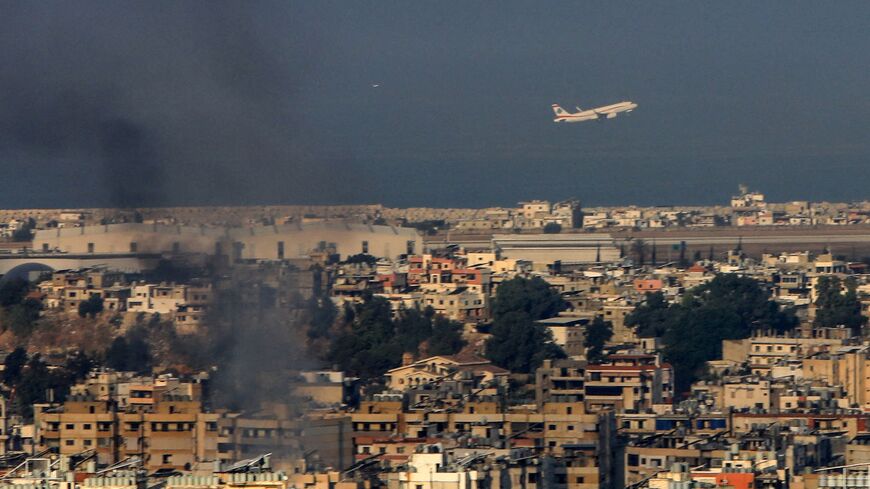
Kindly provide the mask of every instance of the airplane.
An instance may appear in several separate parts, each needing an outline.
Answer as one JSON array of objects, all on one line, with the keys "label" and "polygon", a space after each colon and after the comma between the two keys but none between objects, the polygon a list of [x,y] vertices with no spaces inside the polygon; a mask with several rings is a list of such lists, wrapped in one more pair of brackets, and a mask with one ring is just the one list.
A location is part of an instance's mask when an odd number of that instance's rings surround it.
[{"label": "airplane", "polygon": [[586,110],[576,107],[578,112],[574,113],[570,113],[557,104],[551,105],[556,116],[553,122],[579,122],[589,120],[596,120],[611,119],[616,117],[618,113],[625,112],[631,112],[639,105],[630,101],[625,101],[614,104]]}]

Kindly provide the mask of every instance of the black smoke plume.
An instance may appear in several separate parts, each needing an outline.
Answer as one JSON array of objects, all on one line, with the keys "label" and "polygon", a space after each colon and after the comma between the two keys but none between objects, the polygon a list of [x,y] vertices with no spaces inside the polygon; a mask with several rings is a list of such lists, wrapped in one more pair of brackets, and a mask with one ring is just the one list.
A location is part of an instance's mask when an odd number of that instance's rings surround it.
[{"label": "black smoke plume", "polygon": [[[49,1],[41,2],[0,2],[0,164],[5,182],[15,182],[16,191],[4,192],[6,206],[112,206],[121,207],[194,204],[288,203],[296,193],[311,188],[314,163],[307,148],[318,143],[298,113],[299,91],[308,84],[307,69],[318,57],[319,35],[298,19],[287,2],[157,2]],[[296,185],[294,175],[304,171],[306,183]]]}]

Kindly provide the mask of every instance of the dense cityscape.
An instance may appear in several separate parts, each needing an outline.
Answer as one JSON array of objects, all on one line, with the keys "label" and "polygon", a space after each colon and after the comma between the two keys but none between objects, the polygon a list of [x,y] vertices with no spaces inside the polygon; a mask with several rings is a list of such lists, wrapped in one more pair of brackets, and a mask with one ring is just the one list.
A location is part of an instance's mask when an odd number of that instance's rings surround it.
[{"label": "dense cityscape", "polygon": [[316,0],[0,0],[0,489],[870,489],[870,103],[870,2],[684,2]]},{"label": "dense cityscape", "polygon": [[[0,296],[3,358],[0,430],[4,483],[42,487],[73,483],[85,487],[208,487],[452,489],[480,488],[809,488],[840,487],[870,460],[870,361],[865,331],[870,303],[869,204],[767,203],[761,193],[742,191],[723,207],[584,208],[577,202],[528,201],[503,209],[400,209],[370,206],[4,210]],[[651,228],[666,228],[645,239]]]}]

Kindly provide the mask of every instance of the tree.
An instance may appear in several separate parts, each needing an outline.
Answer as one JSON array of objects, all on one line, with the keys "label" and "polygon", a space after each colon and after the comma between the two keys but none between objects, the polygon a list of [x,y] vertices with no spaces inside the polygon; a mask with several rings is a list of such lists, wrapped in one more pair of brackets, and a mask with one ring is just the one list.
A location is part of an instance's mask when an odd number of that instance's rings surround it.
[{"label": "tree", "polygon": [[309,338],[321,338],[329,336],[330,330],[334,324],[338,315],[338,311],[334,303],[328,297],[320,298],[313,296],[308,303],[308,314],[310,315],[309,326],[307,332]]},{"label": "tree", "polygon": [[814,321],[814,327],[828,327],[845,326],[851,329],[853,335],[860,335],[862,328],[867,320],[861,313],[861,304],[856,294],[857,285],[854,279],[850,277],[844,283],[838,277],[828,276],[822,276],[816,286],[817,295],[816,306],[816,315]]},{"label": "tree", "polygon": [[18,383],[21,377],[22,371],[28,360],[28,356],[26,351],[23,347],[18,347],[6,357],[4,363],[4,368],[2,375],[3,383],[7,386],[12,386]]},{"label": "tree", "polygon": [[442,316],[436,316],[432,325],[432,334],[428,341],[428,353],[431,355],[448,355],[458,353],[465,346],[465,342],[462,337],[463,325],[459,322],[450,320]]},{"label": "tree", "polygon": [[346,260],[342,263],[349,264],[365,264],[370,266],[374,266],[377,262],[377,258],[369,254],[365,253],[359,253],[359,254],[348,256]]},{"label": "tree", "polygon": [[25,299],[22,303],[11,306],[3,313],[4,326],[13,332],[18,338],[26,338],[31,334],[35,326],[35,323],[39,317],[39,312],[42,306],[39,301],[32,299]]},{"label": "tree", "polygon": [[528,279],[517,277],[502,283],[498,288],[493,305],[493,315],[495,322],[509,313],[522,312],[527,314],[532,321],[552,317],[565,308],[565,304],[558,293],[551,288],[548,283],[539,277]]},{"label": "tree", "polygon": [[77,381],[85,378],[92,369],[96,366],[96,362],[85,353],[79,350],[67,358],[64,367],[73,381]]},{"label": "tree", "polygon": [[589,363],[600,363],[604,358],[603,352],[605,343],[613,337],[612,323],[604,320],[601,316],[596,316],[592,323],[588,326],[584,332],[584,345],[586,348],[586,356]]},{"label": "tree", "polygon": [[408,309],[401,312],[395,324],[396,332],[396,339],[401,345],[403,352],[418,353],[420,344],[431,337],[433,332],[433,324],[432,319],[435,314],[434,308],[428,307],[422,311],[418,309]]},{"label": "tree", "polygon": [[661,337],[665,332],[667,326],[668,316],[668,304],[662,292],[655,292],[651,293],[647,293],[644,301],[636,307],[634,311],[627,315],[625,319],[625,325],[635,329],[638,337]]},{"label": "tree", "polygon": [[0,306],[7,308],[13,305],[21,303],[29,290],[29,284],[26,280],[16,277],[0,282]]},{"label": "tree", "polygon": [[45,363],[38,353],[33,355],[27,364],[15,389],[14,406],[16,411],[24,413],[28,415],[32,412],[32,404],[46,401],[46,393],[51,384],[49,371]]},{"label": "tree", "polygon": [[334,341],[328,354],[328,358],[343,370],[364,378],[376,378],[386,371],[399,365],[403,351],[402,345],[397,337],[395,327],[392,321],[390,306],[386,299],[369,294],[364,294],[363,301],[354,308],[352,322],[347,330]]},{"label": "tree", "polygon": [[13,233],[12,237],[13,241],[20,242],[31,241],[33,236],[32,231],[35,227],[36,224],[34,218],[29,218],[27,222],[23,224],[17,229]]},{"label": "tree", "polygon": [[146,332],[143,326],[136,326],[130,329],[125,336],[116,337],[104,354],[105,362],[106,366],[118,371],[132,371],[142,373],[150,372],[152,359],[150,348],[146,340]]},{"label": "tree", "polygon": [[518,373],[532,373],[545,359],[558,358],[564,358],[565,354],[559,346],[552,342],[552,335],[549,330],[534,321],[526,311],[511,311],[502,315],[493,324],[491,337],[487,340],[485,349],[487,357],[496,365]]},{"label": "tree", "polygon": [[562,227],[559,223],[551,222],[546,224],[543,228],[543,233],[548,234],[556,234],[561,233]]},{"label": "tree", "polygon": [[120,336],[115,338],[110,346],[105,353],[105,365],[117,371],[127,371],[127,366],[128,348],[126,340],[123,336]]},{"label": "tree", "polygon": [[139,373],[146,373],[150,372],[152,364],[152,357],[149,345],[147,343],[144,338],[132,338],[128,343],[128,352],[129,357],[127,363],[128,369]]},{"label": "tree", "polygon": [[706,362],[721,357],[722,340],[747,338],[755,329],[783,332],[795,328],[797,320],[791,310],[781,310],[777,304],[770,300],[770,293],[753,279],[730,274],[720,274],[708,283],[690,290],[679,304],[667,305],[662,294],[651,294],[626,317],[626,325],[636,328],[639,336],[659,336],[663,338],[665,359],[674,366],[678,389],[685,389],[702,373]]},{"label": "tree", "polygon": [[748,337],[754,329],[782,332],[792,329],[797,325],[797,320],[791,310],[781,310],[777,304],[770,300],[770,294],[753,279],[732,274],[720,274],[706,284],[697,287],[688,292],[681,303],[668,308],[663,340],[665,358],[674,365],[678,388],[684,389],[701,374],[706,362],[721,357],[722,341],[726,339],[740,339]]},{"label": "tree", "polygon": [[83,318],[87,316],[96,317],[101,311],[102,313],[104,307],[103,302],[103,298],[98,295],[92,295],[86,300],[79,303],[78,312],[79,316]]}]

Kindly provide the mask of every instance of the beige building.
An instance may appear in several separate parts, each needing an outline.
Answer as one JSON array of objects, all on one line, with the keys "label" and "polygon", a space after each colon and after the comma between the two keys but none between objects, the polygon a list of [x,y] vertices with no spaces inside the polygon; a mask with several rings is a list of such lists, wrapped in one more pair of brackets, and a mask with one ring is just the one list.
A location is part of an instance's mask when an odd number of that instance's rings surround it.
[{"label": "beige building", "polygon": [[506,384],[509,371],[493,365],[487,359],[473,355],[458,354],[460,355],[449,355],[435,356],[419,360],[413,361],[406,355],[402,366],[390,370],[385,374],[388,389],[395,391],[402,391],[427,385],[466,372],[476,378],[479,384],[483,385],[494,381]]},{"label": "beige building", "polygon": [[841,347],[829,353],[822,353],[810,356],[802,360],[802,370],[804,378],[810,380],[819,380],[831,386],[842,386],[846,394],[845,398],[840,400],[843,408],[854,408],[870,409],[870,358],[868,358],[868,346],[853,346],[851,347]]},{"label": "beige building", "polygon": [[417,231],[410,228],[343,223],[320,222],[309,224],[293,224],[239,228],[199,227],[150,224],[116,224],[75,228],[37,230],[34,240],[34,248],[46,251],[55,250],[72,254],[178,254],[193,253],[227,256],[230,260],[257,259],[276,260],[307,257],[312,251],[333,247],[342,258],[361,253],[393,259],[405,254],[412,254],[422,249],[422,241]]}]

